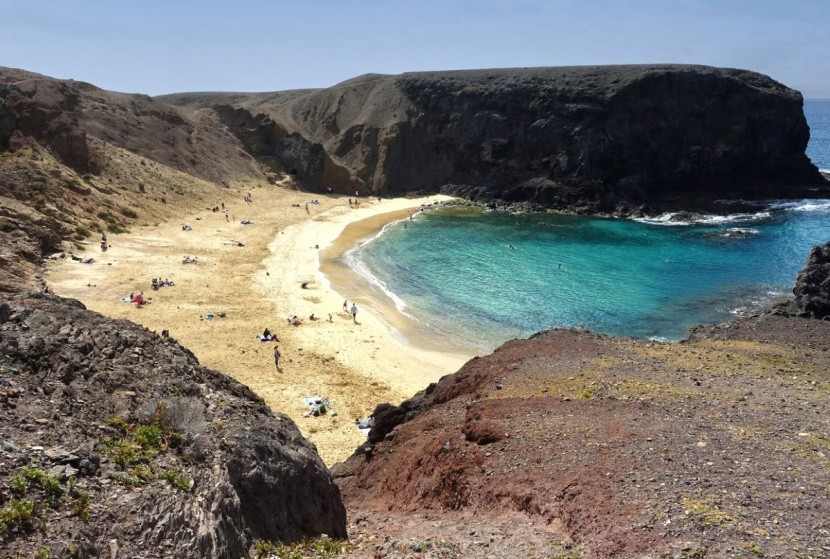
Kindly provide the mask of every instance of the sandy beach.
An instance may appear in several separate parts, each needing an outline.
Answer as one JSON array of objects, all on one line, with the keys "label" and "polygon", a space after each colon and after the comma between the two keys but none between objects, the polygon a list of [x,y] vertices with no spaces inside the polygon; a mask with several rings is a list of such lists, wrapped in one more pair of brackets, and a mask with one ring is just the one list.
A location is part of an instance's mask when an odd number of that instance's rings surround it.
[{"label": "sandy beach", "polygon": [[[440,196],[406,199],[361,199],[360,206],[350,206],[346,197],[322,196],[272,186],[232,190],[217,205],[224,203],[229,215],[209,209],[155,226],[137,227],[129,233],[109,236],[110,250],[101,253],[95,238],[77,256],[95,258],[93,264],[83,264],[68,258],[49,261],[46,282],[58,295],[78,299],[93,311],[137,322],[158,333],[167,328],[171,336],[193,352],[202,364],[223,372],[249,386],[275,411],[289,415],[312,442],[328,465],[345,458],[366,438],[354,425],[355,418],[366,417],[379,402],[400,402],[445,374],[455,372],[473,353],[455,348],[437,346],[410,328],[390,300],[376,296],[363,279],[338,265],[340,254],[387,223],[407,216],[422,205],[448,199]],[[328,397],[336,416],[304,417],[308,410],[302,398],[316,395]],[[267,328],[278,335],[282,373],[275,369],[272,343],[262,343],[255,337]],[[141,309],[129,302],[129,294],[142,292],[151,302]],[[152,277],[170,278],[176,285],[150,290]],[[344,299],[358,306],[357,324],[343,308]],[[286,319],[297,314],[303,324],[292,327]],[[332,283],[321,271],[321,258],[332,277]],[[184,255],[197,259],[198,264],[183,264]],[[252,192],[252,203],[242,201],[245,192]],[[313,198],[320,204],[307,204]]]}]

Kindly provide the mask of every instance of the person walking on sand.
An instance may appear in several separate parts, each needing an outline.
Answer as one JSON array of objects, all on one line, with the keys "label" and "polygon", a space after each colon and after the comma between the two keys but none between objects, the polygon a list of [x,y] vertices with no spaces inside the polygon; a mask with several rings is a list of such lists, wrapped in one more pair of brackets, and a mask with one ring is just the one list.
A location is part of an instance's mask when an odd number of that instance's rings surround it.
[{"label": "person walking on sand", "polygon": [[281,355],[278,346],[274,346],[274,360],[277,372],[282,373],[282,371],[280,365],[280,359]]},{"label": "person walking on sand", "polygon": [[347,300],[344,300],[343,306],[343,310],[345,313],[348,309],[348,307]]},{"label": "person walking on sand", "polygon": [[357,324],[356,319],[356,315],[358,311],[356,304],[357,303],[353,303],[351,307],[351,308],[350,312],[353,317],[353,320],[355,324]]}]

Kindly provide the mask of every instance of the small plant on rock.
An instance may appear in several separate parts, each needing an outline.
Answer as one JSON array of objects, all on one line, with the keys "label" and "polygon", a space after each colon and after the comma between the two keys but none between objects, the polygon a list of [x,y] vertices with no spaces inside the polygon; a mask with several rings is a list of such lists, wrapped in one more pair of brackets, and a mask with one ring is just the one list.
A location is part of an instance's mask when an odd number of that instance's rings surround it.
[{"label": "small plant on rock", "polygon": [[91,498],[89,494],[85,492],[80,492],[73,502],[74,513],[85,522],[86,522],[90,519]]},{"label": "small plant on rock", "polygon": [[137,427],[133,433],[133,439],[140,447],[147,449],[157,450],[161,449],[163,438],[163,433],[160,427],[156,425],[141,425]]},{"label": "small plant on rock", "polygon": [[350,543],[329,538],[326,534],[316,538],[309,538],[293,543],[274,542],[259,540],[254,541],[253,555],[254,559],[266,559],[272,557],[280,559],[301,559],[308,557],[323,559],[334,557],[350,550]]},{"label": "small plant on rock", "polygon": [[190,489],[192,481],[189,477],[177,470],[169,469],[164,471],[162,477],[165,479],[175,487],[181,490],[186,491]]},{"label": "small plant on rock", "polygon": [[19,496],[25,493],[28,489],[29,485],[25,478],[21,475],[16,475],[11,478],[10,483],[10,489],[12,493]]},{"label": "small plant on rock", "polygon": [[127,441],[116,441],[109,439],[103,439],[101,442],[102,450],[109,455],[113,462],[120,466],[124,470],[134,463],[138,461],[139,457],[134,446]]},{"label": "small plant on rock", "polygon": [[[23,477],[27,481],[30,488],[33,487],[43,490],[50,505],[56,507],[60,498],[63,496],[63,489],[59,478],[55,476],[50,476],[40,468],[24,467],[20,471]],[[20,486],[19,480],[15,483]]]},{"label": "small plant on rock", "polygon": [[707,553],[707,549],[703,547],[690,547],[682,550],[682,559],[705,559]]},{"label": "small plant on rock", "polygon": [[12,499],[7,507],[0,509],[0,535],[25,534],[30,533],[38,527],[43,529],[44,523],[34,502],[30,500],[22,500]]},{"label": "small plant on rock", "polygon": [[123,418],[119,417],[114,417],[107,421],[108,425],[124,433],[128,432],[128,424]]}]

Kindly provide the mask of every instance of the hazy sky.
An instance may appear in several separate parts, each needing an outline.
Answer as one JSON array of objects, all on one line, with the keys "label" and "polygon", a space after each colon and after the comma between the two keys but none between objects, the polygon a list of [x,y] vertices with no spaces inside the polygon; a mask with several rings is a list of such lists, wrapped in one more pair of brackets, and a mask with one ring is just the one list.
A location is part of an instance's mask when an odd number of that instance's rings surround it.
[{"label": "hazy sky", "polygon": [[765,73],[812,98],[830,96],[830,0],[535,0],[507,2],[480,0],[340,0],[231,0],[103,1],[81,0],[0,0],[0,65],[18,67],[56,77],[83,80],[110,90],[156,94],[183,91],[264,91],[327,86],[364,73],[398,73],[406,71],[496,67],[671,62],[693,63],[744,68]]}]

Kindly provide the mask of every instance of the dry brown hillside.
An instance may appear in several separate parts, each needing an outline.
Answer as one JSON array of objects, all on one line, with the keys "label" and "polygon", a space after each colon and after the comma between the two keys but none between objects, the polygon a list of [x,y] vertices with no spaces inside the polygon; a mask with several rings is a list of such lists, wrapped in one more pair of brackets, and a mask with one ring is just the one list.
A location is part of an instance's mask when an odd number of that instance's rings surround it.
[{"label": "dry brown hillside", "polygon": [[22,282],[30,284],[41,256],[59,250],[61,240],[80,241],[95,233],[121,231],[135,223],[152,223],[219,199],[230,185],[265,179],[257,162],[243,148],[238,139],[220,121],[215,111],[173,107],[144,95],[109,92],[83,82],[59,80],[16,69],[0,68],[0,234],[3,238],[0,255],[0,289],[9,290]]}]

